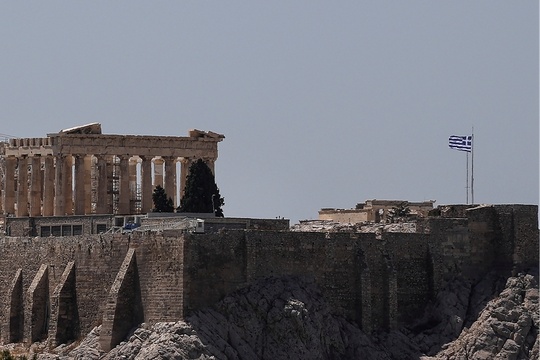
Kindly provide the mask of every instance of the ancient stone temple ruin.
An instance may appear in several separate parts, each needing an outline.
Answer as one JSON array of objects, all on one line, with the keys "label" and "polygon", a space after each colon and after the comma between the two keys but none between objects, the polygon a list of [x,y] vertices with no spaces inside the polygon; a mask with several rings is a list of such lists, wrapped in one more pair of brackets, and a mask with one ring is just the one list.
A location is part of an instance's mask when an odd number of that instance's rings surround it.
[{"label": "ancient stone temple ruin", "polygon": [[127,214],[146,213],[152,210],[152,192],[157,185],[161,185],[177,207],[183,192],[189,167],[194,160],[203,159],[213,172],[218,153],[217,144],[225,137],[220,134],[190,129],[188,137],[164,136],[117,135],[102,134],[99,122],[50,133],[45,138],[16,138],[0,144],[0,213],[8,216],[25,217],[101,214]]}]

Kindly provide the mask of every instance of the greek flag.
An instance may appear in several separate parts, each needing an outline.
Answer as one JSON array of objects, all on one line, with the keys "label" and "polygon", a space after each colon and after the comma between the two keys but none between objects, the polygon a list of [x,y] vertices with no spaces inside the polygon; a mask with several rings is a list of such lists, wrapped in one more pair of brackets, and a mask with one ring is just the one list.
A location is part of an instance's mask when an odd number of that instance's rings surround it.
[{"label": "greek flag", "polygon": [[452,149],[469,152],[473,151],[472,150],[472,136],[459,136],[453,135],[449,137],[449,147]]}]

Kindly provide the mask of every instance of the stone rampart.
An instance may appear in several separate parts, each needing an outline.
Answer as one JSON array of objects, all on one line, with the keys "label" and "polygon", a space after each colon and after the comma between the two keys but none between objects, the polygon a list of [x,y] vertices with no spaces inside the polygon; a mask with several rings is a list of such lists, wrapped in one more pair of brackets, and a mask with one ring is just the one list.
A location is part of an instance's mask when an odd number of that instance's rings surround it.
[{"label": "stone rampart", "polygon": [[[136,233],[127,235],[107,234],[80,237],[20,238],[0,237],[0,288],[5,289],[1,294],[1,330],[2,342],[33,341],[44,340],[48,335],[52,343],[72,340],[80,334],[88,333],[93,327],[114,318],[114,314],[108,318],[103,316],[109,303],[119,301],[111,296],[111,290],[123,263],[130,249],[136,256],[129,276],[123,278],[139,287],[138,295],[142,306],[133,308],[133,318],[150,322],[179,320],[183,317],[183,241],[178,232],[165,232],[161,234]],[[137,298],[132,294],[120,291],[117,296],[131,300]],[[67,331],[62,324],[76,324],[77,328]],[[125,330],[120,324],[119,329]]]},{"label": "stone rampart", "polygon": [[231,292],[246,284],[246,247],[245,232],[240,230],[234,230],[216,234],[184,234],[184,306],[186,312],[203,308],[212,304]]},{"label": "stone rampart", "polygon": [[500,265],[512,264],[512,269],[515,274],[530,266],[538,266],[539,243],[538,238],[538,218],[537,214],[538,208],[526,205],[496,205],[493,208],[496,213],[496,219],[495,228],[501,231],[501,235],[496,237],[499,241],[495,246],[497,258],[504,258],[504,264]]},{"label": "stone rampart", "polygon": [[[351,318],[356,318],[356,308],[355,304],[360,286],[359,276],[361,251],[358,239],[352,238],[350,234],[301,233],[281,232],[246,232],[247,259],[247,280],[251,282],[266,277],[288,275],[294,275],[316,281],[319,285],[325,296],[335,307],[339,311]],[[358,234],[366,238],[366,241],[374,240],[373,234]]]},{"label": "stone rampart", "polygon": [[287,275],[293,275],[317,282],[326,298],[337,312],[364,325],[367,329],[388,328],[407,320],[421,310],[433,294],[433,267],[429,247],[429,236],[421,234],[402,234],[388,233],[378,240],[375,234],[326,233],[296,233],[284,231],[229,231],[211,235],[185,234],[185,308],[187,312],[207,306],[219,300],[229,293],[247,284],[263,278]]},{"label": "stone rampart", "polygon": [[141,322],[175,321],[183,318],[187,313],[211,305],[231,292],[259,279],[287,275],[293,275],[316,282],[335,312],[355,321],[366,331],[393,328],[416,318],[447,280],[457,276],[475,279],[494,269],[506,274],[538,266],[537,206],[503,205],[478,207],[466,210],[467,218],[438,217],[429,219],[422,225],[423,233],[352,233],[296,232],[273,230],[222,230],[215,233],[202,234],[171,230],[66,237],[0,238],[0,298],[0,326],[2,342],[32,342],[47,339],[51,345],[71,341],[88,332],[96,325],[103,324],[101,344],[104,350],[110,349],[125,337],[130,328]]},{"label": "stone rampart", "polygon": [[[128,237],[114,236],[83,237],[29,238],[14,238],[6,237],[0,238],[0,288],[8,290],[20,271],[24,300],[25,304],[30,300],[28,292],[35,277],[42,265],[47,267],[48,294],[53,294],[68,264],[73,261],[76,269],[76,290],[78,312],[80,327],[80,333],[85,334],[101,322],[101,316],[107,295],[126,252],[129,246]],[[15,338],[17,342],[22,340],[23,334],[14,328],[3,326],[2,338],[4,342]],[[13,295],[8,291],[1,291],[2,324],[8,324],[5,307]],[[30,338],[31,328],[36,326],[24,318],[24,338]],[[45,304],[39,304],[45,313],[50,313],[50,301],[47,297]],[[19,309],[19,313],[11,314],[12,317],[26,317]],[[39,336],[44,336],[42,331]]]}]

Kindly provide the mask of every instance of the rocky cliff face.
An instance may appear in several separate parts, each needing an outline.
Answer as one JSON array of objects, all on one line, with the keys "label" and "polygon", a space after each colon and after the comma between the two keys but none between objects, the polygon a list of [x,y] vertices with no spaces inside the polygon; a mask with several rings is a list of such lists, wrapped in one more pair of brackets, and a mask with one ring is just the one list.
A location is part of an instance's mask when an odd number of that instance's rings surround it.
[{"label": "rocky cliff face", "polygon": [[491,358],[495,355],[501,359],[538,359],[540,346],[538,333],[539,327],[538,289],[537,278],[530,275],[523,275],[518,277],[509,278],[504,289],[497,298],[487,303],[471,326],[462,330],[457,339],[445,346],[443,350],[436,355],[436,359],[486,359]]},{"label": "rocky cliff face", "polygon": [[[527,359],[539,357],[538,275],[524,274],[506,279],[491,274],[475,285],[460,279],[449,282],[436,300],[416,322],[398,330],[386,333],[365,334],[354,324],[332,313],[314,283],[296,278],[277,278],[267,279],[230,295],[211,308],[196,312],[184,322],[160,323],[153,326],[144,325],[134,330],[127,340],[106,354],[100,352],[98,342],[99,328],[94,329],[77,347],[62,346],[47,354],[40,354],[37,359],[237,359],[487,359]],[[39,352],[39,346],[34,345],[34,351]]]}]

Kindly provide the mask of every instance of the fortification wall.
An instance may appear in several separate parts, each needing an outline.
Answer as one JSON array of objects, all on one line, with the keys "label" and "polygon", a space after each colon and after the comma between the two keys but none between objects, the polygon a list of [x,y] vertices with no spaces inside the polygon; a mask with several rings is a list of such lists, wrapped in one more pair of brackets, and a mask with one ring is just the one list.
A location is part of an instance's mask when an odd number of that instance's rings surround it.
[{"label": "fortification wall", "polygon": [[[320,287],[327,300],[340,312],[352,319],[357,318],[356,309],[356,303],[360,289],[359,270],[360,262],[356,259],[360,255],[358,238],[351,239],[350,234],[299,233],[282,232],[246,232],[247,256],[247,280],[251,282],[265,277],[274,276],[292,275],[302,277],[309,281],[315,280]],[[365,238],[373,238],[369,233]]]},{"label": "fortification wall", "polygon": [[184,296],[186,313],[218,302],[227,294],[247,284],[267,277],[293,275],[318,284],[325,297],[337,312],[360,324],[367,330],[392,327],[413,317],[420,312],[433,294],[433,274],[429,246],[429,236],[421,234],[386,234],[379,240],[374,234],[324,233],[317,232],[305,233],[274,231],[226,231],[219,234],[203,235],[185,234],[185,253]]},{"label": "fortification wall", "polygon": [[472,266],[470,263],[470,245],[468,223],[468,219],[458,218],[433,218],[429,220],[429,234],[430,238],[429,247],[433,265],[434,292],[440,290],[446,281],[453,277],[472,273]]},{"label": "fortification wall", "polygon": [[[128,281],[137,281],[138,291],[131,296],[140,297],[140,309],[133,309],[135,317],[148,322],[174,321],[183,318],[183,242],[179,232],[165,232],[161,234],[110,234],[70,237],[26,238],[0,237],[0,288],[5,290],[0,293],[1,325],[2,342],[33,341],[43,340],[55,334],[48,334],[46,327],[55,322],[53,309],[74,308],[71,316],[78,325],[71,333],[71,340],[82,334],[88,333],[93,327],[100,324],[108,303],[118,299],[111,299],[111,289],[115,282],[121,282],[117,275],[130,248],[135,250],[136,277]],[[35,318],[46,317],[45,325],[36,323]],[[66,295],[73,304],[61,304]],[[70,263],[74,269],[63,274]],[[16,309],[14,305],[23,303],[23,307]],[[18,322],[25,325],[15,326]],[[54,297],[55,291],[59,297]],[[66,290],[71,294],[65,295]]]},{"label": "fortification wall", "polygon": [[167,230],[159,234],[132,233],[130,246],[136,250],[136,256],[141,292],[141,298],[144,312],[143,317],[145,322],[153,323],[160,321],[176,321],[183,318],[184,254],[184,242],[181,238],[181,231],[173,230]]},{"label": "fortification wall", "polygon": [[501,234],[499,243],[495,244],[496,254],[499,258],[504,256],[508,258],[505,262],[512,265],[512,269],[514,273],[519,272],[531,267],[538,267],[539,242],[538,221],[538,207],[527,205],[497,205],[493,207],[497,214],[497,223],[500,227]]},{"label": "fortification wall", "polygon": [[107,234],[70,237],[0,238],[0,305],[0,332],[3,342],[38,341],[49,337],[54,344],[72,340],[103,322],[101,345],[105,351],[118,343],[131,327],[141,322],[175,321],[183,318],[186,313],[211,305],[233,291],[260,279],[275,276],[292,275],[316,282],[335,311],[358,323],[366,331],[396,327],[416,317],[448,279],[458,276],[476,279],[494,268],[502,272],[519,271],[538,265],[537,206],[506,205],[473,208],[466,211],[468,218],[431,218],[422,226],[424,233],[337,233],[246,230],[225,230],[208,234],[187,233],[177,230],[124,234]]},{"label": "fortification wall", "polygon": [[238,230],[219,233],[205,234],[184,234],[183,240],[184,244],[184,307],[186,312],[206,307],[221,299],[229,293],[246,284],[246,243],[244,231]]},{"label": "fortification wall", "polygon": [[393,267],[392,275],[395,276],[397,286],[396,293],[397,311],[395,324],[400,324],[407,323],[416,318],[424,309],[426,304],[435,297],[434,286],[434,265],[431,250],[432,240],[430,236],[425,234],[395,233],[387,233],[383,235],[384,249],[387,253],[383,254],[383,258],[389,257]]},{"label": "fortification wall", "polygon": [[431,260],[433,267],[434,291],[438,291],[448,278],[460,276],[474,280],[481,278],[488,272],[495,271],[507,275],[538,266],[539,243],[538,220],[538,207],[529,205],[497,205],[493,206],[483,206],[466,209],[462,207],[453,206],[447,208],[459,208],[467,216],[463,218],[437,217],[431,218],[423,226],[430,235],[429,245]]},{"label": "fortification wall", "polygon": [[[0,293],[1,306],[2,311],[1,320],[3,325],[1,334],[4,341],[9,338],[8,330],[5,326],[9,324],[9,320],[6,315],[6,305],[10,303],[12,295],[9,290],[18,270],[21,269],[22,283],[22,298],[15,302],[27,302],[30,296],[28,291],[41,266],[46,264],[48,275],[48,288],[44,290],[49,300],[59,282],[66,267],[70,261],[74,261],[76,270],[76,287],[78,315],[80,320],[80,333],[85,333],[89,331],[100,322],[104,304],[109,290],[129,245],[127,237],[117,236],[89,236],[87,237],[30,238],[20,238],[4,237],[0,238],[0,288],[5,290]],[[50,312],[50,303],[48,304],[34,304],[34,306],[45,306],[44,311]],[[15,336],[17,341],[21,341],[23,336],[22,332]],[[17,316],[25,317],[20,312]]]}]

